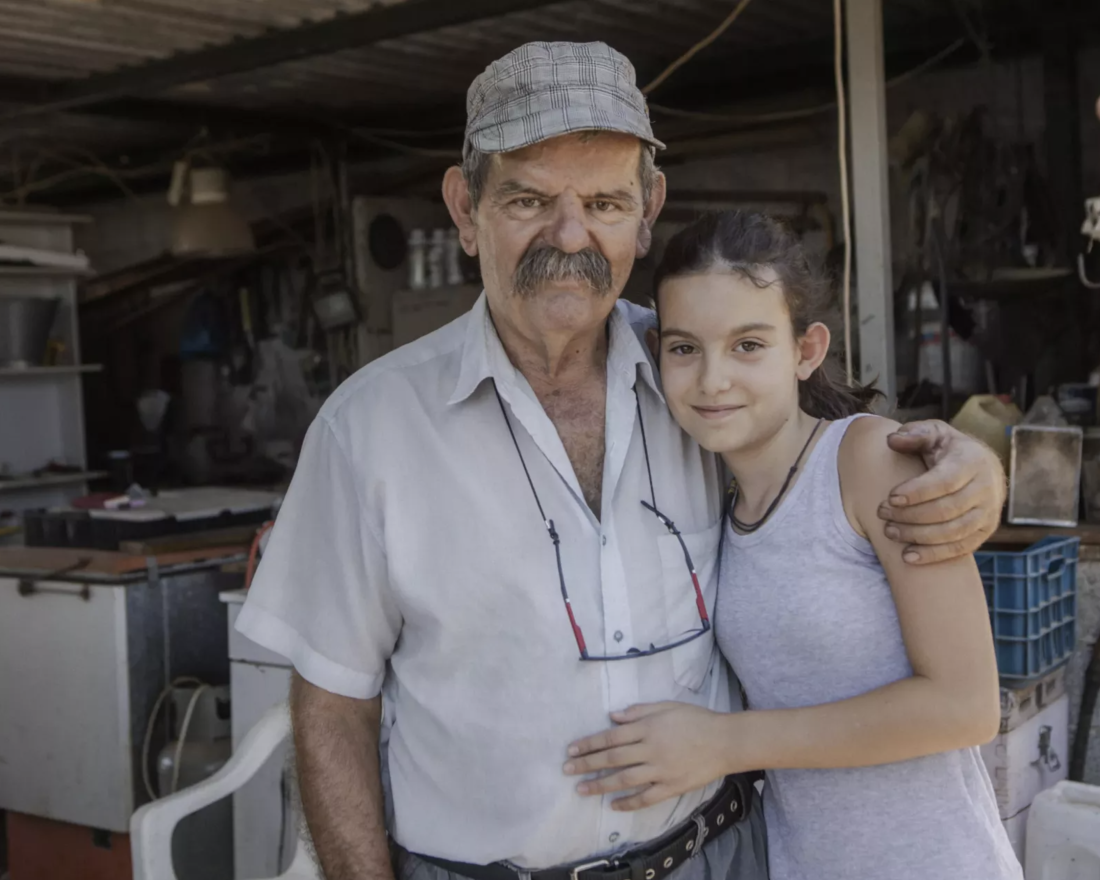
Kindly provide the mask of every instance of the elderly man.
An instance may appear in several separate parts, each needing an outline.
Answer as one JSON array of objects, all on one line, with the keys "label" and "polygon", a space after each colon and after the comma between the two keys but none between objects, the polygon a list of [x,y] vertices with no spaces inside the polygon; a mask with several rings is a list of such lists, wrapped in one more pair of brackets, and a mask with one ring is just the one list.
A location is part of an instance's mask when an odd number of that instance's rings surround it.
[{"label": "elderly man", "polygon": [[[703,620],[702,606],[713,603],[722,491],[715,461],[682,433],[666,410],[654,365],[641,341],[652,315],[618,299],[636,258],[647,252],[666,186],[654,165],[655,140],[630,62],[603,44],[526,45],[491,65],[470,87],[464,162],[445,175],[443,193],[467,253],[480,257],[485,293],[466,317],[367,366],[334,392],[309,431],[294,479],[239,623],[242,633],[291,659],[297,671],[291,697],[302,801],[317,853],[329,880],[445,880],[752,880],[766,875],[763,830],[750,779],[735,779],[632,814],[611,810],[611,799],[582,799],[562,769],[568,742],[606,727],[609,712],[635,703],[678,700],[729,711],[736,688]],[[999,464],[979,446],[941,424],[930,424],[898,446],[925,456],[933,470],[890,500],[908,507],[884,516],[919,561],[973,550],[995,525],[1001,500]]]}]

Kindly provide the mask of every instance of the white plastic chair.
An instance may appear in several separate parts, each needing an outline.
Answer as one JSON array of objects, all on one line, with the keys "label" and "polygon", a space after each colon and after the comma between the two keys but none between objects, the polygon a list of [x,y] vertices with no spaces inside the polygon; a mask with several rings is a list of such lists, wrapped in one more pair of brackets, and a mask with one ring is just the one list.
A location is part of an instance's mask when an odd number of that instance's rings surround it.
[{"label": "white plastic chair", "polygon": [[[175,794],[145,805],[134,813],[130,823],[133,870],[134,880],[178,880],[172,864],[172,840],[174,829],[183,818],[237,791],[257,772],[290,734],[291,728],[288,706],[284,703],[270,709],[248,733],[228,762],[214,775]],[[299,838],[294,859],[288,870],[272,880],[323,880],[304,843]]]}]

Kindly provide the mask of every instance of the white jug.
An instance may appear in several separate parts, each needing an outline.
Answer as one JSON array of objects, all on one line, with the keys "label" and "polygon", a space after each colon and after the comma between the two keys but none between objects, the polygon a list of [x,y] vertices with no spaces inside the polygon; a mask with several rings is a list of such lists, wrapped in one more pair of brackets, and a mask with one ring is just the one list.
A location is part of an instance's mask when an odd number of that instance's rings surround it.
[{"label": "white jug", "polygon": [[1100,876],[1100,787],[1071,782],[1061,782],[1036,796],[1031,806],[1027,832],[1025,875],[1028,880],[1097,880]]}]

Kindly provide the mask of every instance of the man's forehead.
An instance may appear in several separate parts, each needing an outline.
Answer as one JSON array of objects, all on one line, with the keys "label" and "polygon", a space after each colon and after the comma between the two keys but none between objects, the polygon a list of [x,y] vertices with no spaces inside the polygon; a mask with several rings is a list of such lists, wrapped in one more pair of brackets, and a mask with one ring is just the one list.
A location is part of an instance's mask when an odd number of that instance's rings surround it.
[{"label": "man's forehead", "polygon": [[591,133],[583,133],[590,136],[569,135],[551,140],[560,142],[570,138],[572,143],[544,142],[521,150],[493,155],[490,167],[489,181],[492,191],[505,193],[536,188],[545,192],[559,191],[568,187],[597,191],[615,190],[636,191],[640,184],[639,167],[642,145],[637,138],[618,135],[591,137]]}]

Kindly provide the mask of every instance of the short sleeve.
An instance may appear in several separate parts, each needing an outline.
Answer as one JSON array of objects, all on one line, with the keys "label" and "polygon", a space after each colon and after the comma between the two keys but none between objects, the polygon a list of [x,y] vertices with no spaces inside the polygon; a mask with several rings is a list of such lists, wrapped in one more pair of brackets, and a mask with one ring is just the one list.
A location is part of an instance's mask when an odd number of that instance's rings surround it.
[{"label": "short sleeve", "polygon": [[401,616],[391,594],[384,548],[361,502],[362,482],[324,415],[316,418],[306,435],[298,465],[236,625],[239,633],[288,659],[303,678],[332,693],[360,699],[374,698],[381,690],[387,663],[401,630]]}]

